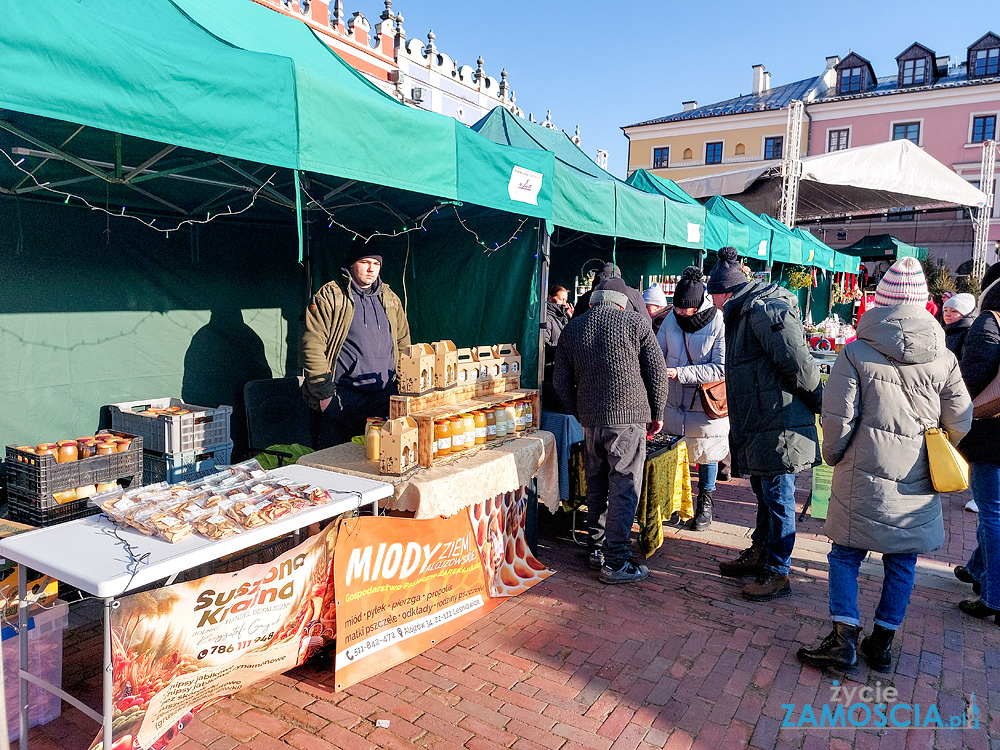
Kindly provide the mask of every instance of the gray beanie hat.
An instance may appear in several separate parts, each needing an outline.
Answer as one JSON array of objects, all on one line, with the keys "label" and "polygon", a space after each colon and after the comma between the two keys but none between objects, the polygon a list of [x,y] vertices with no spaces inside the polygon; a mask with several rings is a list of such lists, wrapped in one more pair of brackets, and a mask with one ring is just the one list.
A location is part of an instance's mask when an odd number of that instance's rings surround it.
[{"label": "gray beanie hat", "polygon": [[960,293],[949,298],[943,305],[945,309],[950,308],[954,309],[964,317],[968,315],[976,310],[976,299],[972,294],[966,293]]},{"label": "gray beanie hat", "polygon": [[723,247],[718,252],[718,258],[716,263],[709,275],[707,285],[707,293],[712,294],[722,294],[734,291],[738,288],[747,283],[747,278],[744,274],[735,248],[729,247]]},{"label": "gray beanie hat", "polygon": [[625,294],[613,290],[603,289],[597,289],[591,293],[590,302],[591,308],[600,304],[613,304],[625,309],[628,307],[629,300]]}]

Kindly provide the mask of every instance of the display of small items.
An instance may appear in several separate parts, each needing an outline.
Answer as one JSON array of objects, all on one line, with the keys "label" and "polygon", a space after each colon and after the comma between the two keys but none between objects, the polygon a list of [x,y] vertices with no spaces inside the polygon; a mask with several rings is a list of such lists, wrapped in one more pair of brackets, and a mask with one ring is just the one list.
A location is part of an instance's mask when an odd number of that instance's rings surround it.
[{"label": "display of small items", "polygon": [[[37,456],[52,455],[58,463],[66,463],[79,460],[84,460],[93,456],[127,452],[131,445],[132,439],[105,433],[100,433],[94,436],[81,437],[74,440],[64,440],[53,443],[41,443],[36,446],[16,446],[16,450]],[[117,481],[90,484],[52,493],[53,500],[60,505],[112,490],[118,487]],[[16,456],[17,461],[23,460],[21,456]]]},{"label": "display of small items", "polygon": [[521,357],[514,344],[504,344],[457,349],[452,341],[444,340],[429,344],[412,344],[401,353],[399,368],[397,372],[397,384],[399,395],[420,396],[434,390],[446,390],[457,385],[465,385],[487,380],[497,380],[508,375],[519,375],[521,370]]},{"label": "display of small items", "polygon": [[517,432],[522,432],[533,423],[533,413],[530,399],[521,399],[464,413],[435,421],[435,440],[433,446],[433,455],[434,459],[448,455],[456,455],[488,442],[515,436]]}]

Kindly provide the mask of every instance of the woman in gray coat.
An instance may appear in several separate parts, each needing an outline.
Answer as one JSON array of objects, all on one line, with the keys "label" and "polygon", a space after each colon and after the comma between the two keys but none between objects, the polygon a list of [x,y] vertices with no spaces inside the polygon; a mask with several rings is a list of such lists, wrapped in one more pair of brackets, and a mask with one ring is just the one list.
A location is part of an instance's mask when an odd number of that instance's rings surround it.
[{"label": "woman in gray coat", "polygon": [[724,379],[725,349],[724,326],[721,311],[714,306],[711,297],[706,294],[701,270],[693,266],[685,269],[675,291],[672,310],[664,319],[657,333],[657,340],[664,353],[668,377],[668,403],[663,416],[665,433],[685,436],[690,461],[696,462],[699,468],[698,493],[695,514],[686,527],[696,531],[703,531],[711,526],[713,497],[718,473],[718,463],[728,455],[729,418],[709,419],[703,410],[698,390],[698,385]]},{"label": "woman in gray coat", "polygon": [[857,599],[859,566],[870,550],[882,553],[884,576],[881,598],[875,612],[873,633],[861,643],[861,652],[871,668],[886,672],[891,664],[890,649],[895,631],[900,627],[911,595],[917,555],[942,547],[945,538],[940,499],[931,481],[923,430],[941,425],[955,444],[971,429],[972,405],[954,354],[946,349],[943,330],[926,308],[927,286],[919,263],[911,257],[897,261],[878,284],[874,307],[861,317],[856,341],[846,346],[836,360],[824,392],[822,415],[824,460],[834,467],[832,494],[824,530],[832,542],[829,559],[829,606],[835,630],[815,649],[800,648],[798,659],[813,666],[846,669],[857,664],[857,640],[861,631]]}]

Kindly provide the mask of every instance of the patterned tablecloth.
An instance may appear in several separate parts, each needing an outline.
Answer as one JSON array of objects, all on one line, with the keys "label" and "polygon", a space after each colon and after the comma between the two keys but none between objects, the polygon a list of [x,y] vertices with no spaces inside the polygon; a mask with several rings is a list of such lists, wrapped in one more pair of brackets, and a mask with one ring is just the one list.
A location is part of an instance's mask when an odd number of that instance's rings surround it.
[{"label": "patterned tablecloth", "polygon": [[[681,441],[673,449],[660,453],[645,463],[642,491],[639,501],[636,517],[640,530],[638,540],[640,550],[647,559],[663,544],[663,523],[676,511],[684,520],[693,517],[694,512],[688,456],[685,442]],[[576,445],[570,458],[570,501],[562,507],[572,509],[586,503],[586,486],[583,445]]]},{"label": "patterned tablecloth", "polygon": [[303,456],[297,463],[383,481],[394,485],[394,496],[380,503],[381,507],[391,510],[413,512],[415,518],[447,517],[473,504],[528,485],[534,476],[538,481],[538,500],[553,512],[559,507],[559,481],[554,436],[547,431],[539,430],[531,434],[481,450],[471,456],[458,458],[449,463],[417,470],[402,477],[379,475],[376,464],[366,458],[363,446],[347,443]]}]

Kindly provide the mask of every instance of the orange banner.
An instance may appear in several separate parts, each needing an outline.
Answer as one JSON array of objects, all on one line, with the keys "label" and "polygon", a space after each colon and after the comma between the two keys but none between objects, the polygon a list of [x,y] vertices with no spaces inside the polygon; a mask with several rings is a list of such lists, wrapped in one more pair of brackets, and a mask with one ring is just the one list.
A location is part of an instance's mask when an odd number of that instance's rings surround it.
[{"label": "orange banner", "polygon": [[[111,614],[114,687],[113,744],[109,750],[159,750],[167,745],[199,710],[257,681],[288,670],[302,663],[335,636],[333,589],[328,583],[337,536],[336,523],[270,563],[250,566],[238,572],[218,574],[119,599]],[[102,748],[100,733],[91,747]]]},{"label": "orange banner", "polygon": [[334,560],[334,576],[337,604],[336,689],[341,690],[417,655],[498,606],[505,597],[521,592],[552,573],[532,556],[523,537],[527,491],[523,488],[483,502],[449,518],[421,520],[382,517],[349,519],[342,523]]}]

